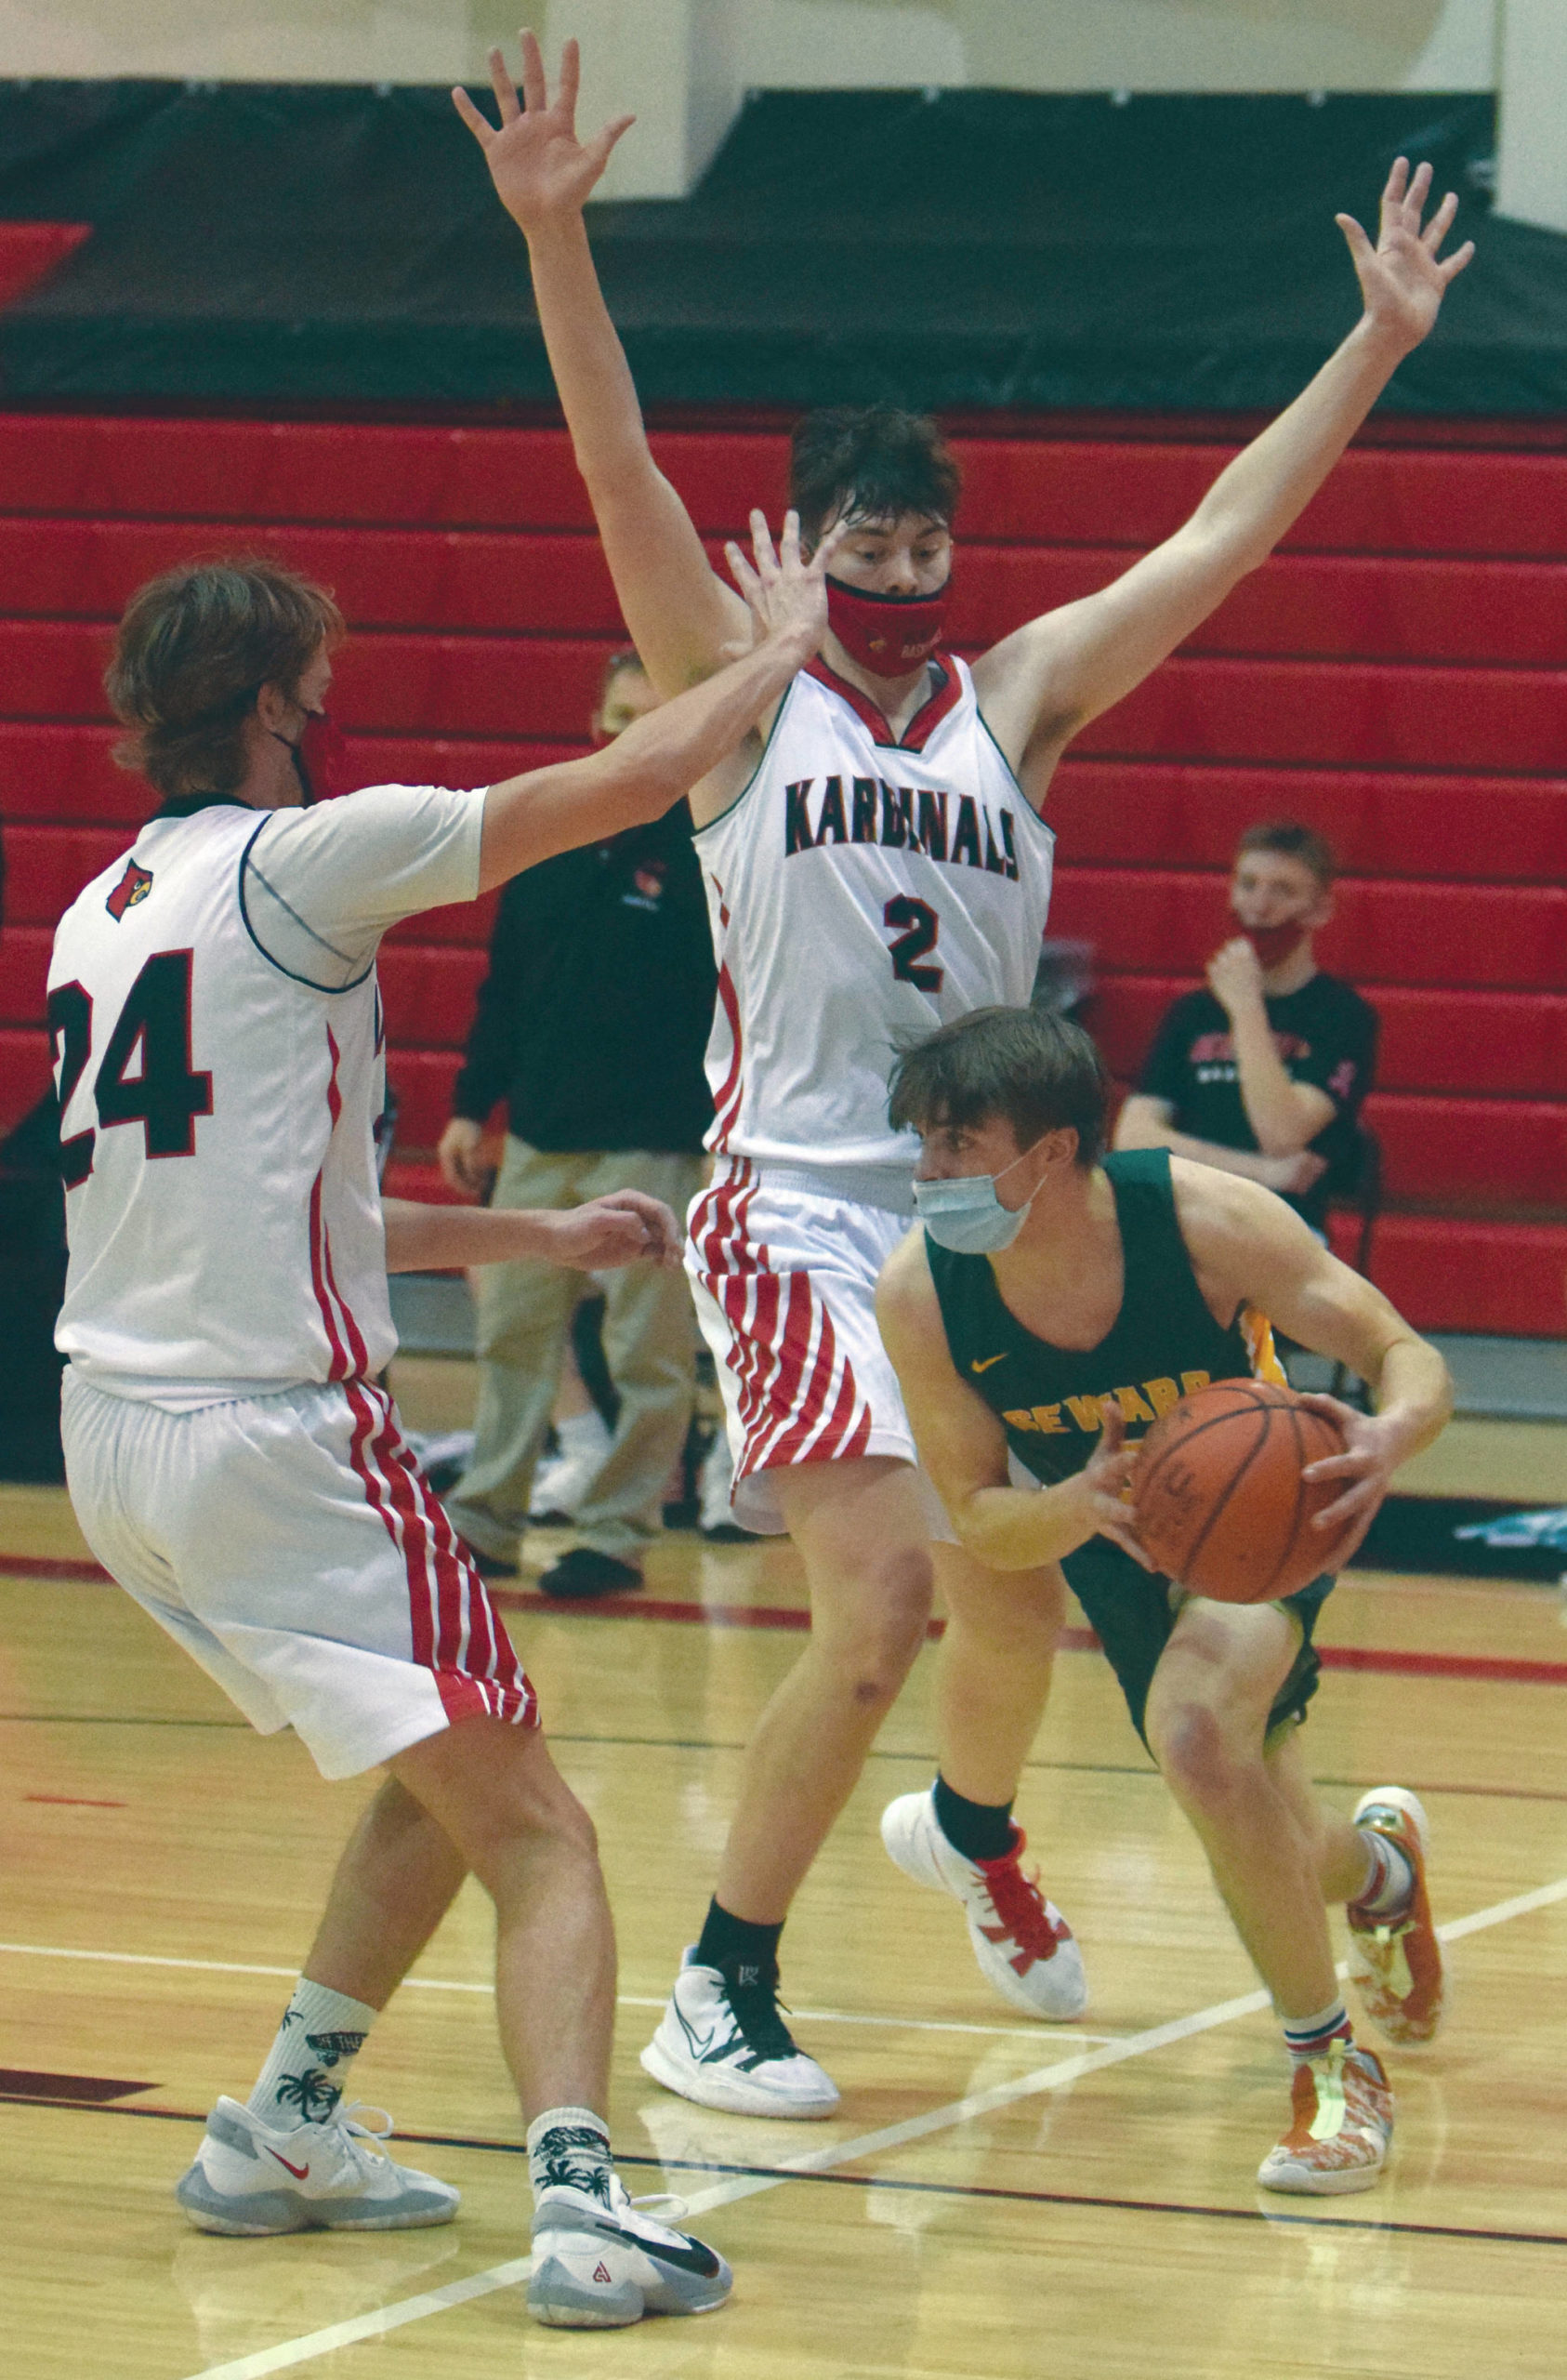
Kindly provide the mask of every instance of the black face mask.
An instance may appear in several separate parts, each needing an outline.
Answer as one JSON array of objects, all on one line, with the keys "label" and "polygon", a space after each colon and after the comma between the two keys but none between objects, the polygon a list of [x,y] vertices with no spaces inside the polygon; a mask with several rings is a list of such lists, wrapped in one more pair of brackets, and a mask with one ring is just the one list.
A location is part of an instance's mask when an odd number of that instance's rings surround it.
[{"label": "black face mask", "polygon": [[335,799],[349,790],[346,743],[339,729],[324,709],[307,711],[304,727],[297,740],[267,731],[288,748],[306,807]]}]

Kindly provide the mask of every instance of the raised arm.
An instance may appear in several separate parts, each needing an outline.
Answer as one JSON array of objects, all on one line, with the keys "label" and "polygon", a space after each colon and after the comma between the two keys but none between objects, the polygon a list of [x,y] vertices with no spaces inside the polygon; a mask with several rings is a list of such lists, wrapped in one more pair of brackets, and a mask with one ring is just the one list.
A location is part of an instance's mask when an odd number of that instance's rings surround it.
[{"label": "raised arm", "polygon": [[728,648],[749,641],[751,629],[744,604],[714,573],[683,502],[652,459],[627,362],[599,290],[582,211],[631,116],[608,124],[589,142],[578,140],[574,122],[579,71],[577,44],[565,43],[559,87],[551,102],[537,37],[523,32],[521,98],[497,48],[489,57],[500,123],[494,127],[460,86],[452,93],[457,111],[482,148],[498,196],[527,239],[537,313],[580,471],[588,490],[625,624],[652,683],[665,696],[695,683],[719,667]]},{"label": "raised arm", "polygon": [[973,673],[987,722],[1037,805],[1063,748],[1087,722],[1128,694],[1212,612],[1243,576],[1259,565],[1311,498],[1402,360],[1432,329],[1446,288],[1474,253],[1469,242],[1443,260],[1439,254],[1458,205],[1451,192],[1422,229],[1431,169],[1422,163],[1411,179],[1406,159],[1396,160],[1382,197],[1377,244],[1350,216],[1337,216],[1360,281],[1364,308],[1359,323],[1295,403],[1226,468],[1187,523],[1104,590],[1025,625],[985,655]]},{"label": "raised arm", "polygon": [[528,774],[491,787],[485,800],[479,888],[485,891],[559,852],[604,839],[660,816],[732,750],[816,649],[825,627],[825,573],[837,541],[829,535],[807,562],[800,557],[797,518],[790,512],[776,557],[761,514],[753,514],[754,570],[732,544],[728,552],[761,640],[742,658],[636,721],[607,746],[579,760]]}]

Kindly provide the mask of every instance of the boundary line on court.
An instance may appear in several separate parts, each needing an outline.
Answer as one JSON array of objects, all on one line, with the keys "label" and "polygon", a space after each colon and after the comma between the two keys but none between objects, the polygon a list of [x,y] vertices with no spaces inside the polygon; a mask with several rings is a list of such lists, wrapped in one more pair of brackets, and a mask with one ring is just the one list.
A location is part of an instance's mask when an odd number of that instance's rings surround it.
[{"label": "boundary line on court", "polygon": [[[0,1955],[32,1956],[70,1962],[105,1964],[294,1979],[299,1969],[282,1966],[28,1944],[0,1941]],[[1038,2040],[1038,2025],[1008,2027],[801,2007],[791,2012],[800,2021],[1005,2039]],[[405,1977],[398,1989],[493,1996],[492,1983],[413,1976]],[[665,1998],[618,1994],[617,2007],[661,2011],[667,2003]],[[1073,2031],[1062,2034],[1064,2039],[1099,2044],[1125,2039],[1126,2035]]]},{"label": "boundary line on court", "polygon": [[[1272,2206],[1246,2208],[1202,2202],[1119,2198],[1103,2194],[1039,2190],[832,2170],[812,2176],[818,2186],[979,2201],[1269,2224],[1427,2238],[1567,2248],[1567,2233],[1508,2230],[1475,2225],[1431,2224],[1387,2218],[1321,2215]],[[0,2105],[29,2107],[59,2113],[204,2124],[204,2114],[196,2110],[137,2107],[122,2103],[82,2103],[9,2092],[0,2093]],[[686,2172],[778,2175],[778,2169],[677,2159],[617,2151],[616,2166],[652,2169],[669,2175]],[[527,2154],[523,2142],[407,2131],[396,2136],[406,2143],[520,2158]]]},{"label": "boundary line on court", "polygon": [[[696,1602],[633,1596],[585,1598],[566,1604],[531,1590],[499,1587],[490,1582],[490,1598],[506,1610],[533,1612],[552,1618],[639,1620],[804,1633],[810,1627],[810,1611],[798,1606]],[[1517,1684],[1567,1686],[1567,1661],[1317,1644],[1321,1667],[1329,1671]],[[58,1582],[113,1583],[97,1564],[51,1557],[0,1555],[0,1577],[17,1576]],[[1070,1652],[1099,1651],[1100,1640],[1090,1629],[1069,1627],[1063,1631],[1058,1649]],[[933,1618],[927,1625],[928,1639],[937,1641],[944,1633],[945,1621]]]},{"label": "boundary line on court", "polygon": [[[1049,2090],[1066,2088],[1087,2075],[1206,2032],[1270,2005],[1268,1993],[1257,1990],[1082,2055],[1056,2061],[1013,2081],[928,2110],[923,2114],[786,2162],[769,2175],[734,2178],[687,2199],[686,2215],[694,2218],[723,2205],[908,2144]],[[204,2368],[190,2380],[264,2380],[272,2373],[293,2369],[362,2339],[378,2336],[527,2280],[531,2259],[521,2257],[248,2356]],[[1448,1923],[1436,1930],[1443,1941],[1457,1940],[1567,1899],[1567,1876]]]}]

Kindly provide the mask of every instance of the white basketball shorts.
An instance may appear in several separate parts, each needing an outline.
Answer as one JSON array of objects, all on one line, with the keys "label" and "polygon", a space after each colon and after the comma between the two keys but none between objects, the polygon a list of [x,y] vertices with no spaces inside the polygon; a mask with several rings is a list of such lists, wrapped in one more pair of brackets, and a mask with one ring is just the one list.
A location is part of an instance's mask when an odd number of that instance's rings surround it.
[{"label": "white basketball shorts", "polygon": [[[882,1263],[911,1228],[909,1219],[885,1209],[779,1185],[745,1158],[719,1158],[712,1184],[691,1202],[685,1258],[699,1320],[718,1370],[734,1468],[731,1504],[740,1524],[759,1534],[781,1534],[785,1525],[767,1474],[782,1467],[882,1455],[917,1465],[917,1455],[895,1373],[880,1340],[873,1303]],[[920,1474],[931,1536],[947,1540],[954,1535],[935,1491]]]},{"label": "white basketball shorts", "polygon": [[70,1498],[96,1558],[200,1664],[263,1735],[292,1725],[327,1779],[357,1775],[460,1719],[485,1714],[525,1726],[537,1725],[536,1700],[481,1580],[403,1442],[391,1398],[365,1381],[299,1388],[177,1412],[93,1388],[67,1368],[61,1406]]}]

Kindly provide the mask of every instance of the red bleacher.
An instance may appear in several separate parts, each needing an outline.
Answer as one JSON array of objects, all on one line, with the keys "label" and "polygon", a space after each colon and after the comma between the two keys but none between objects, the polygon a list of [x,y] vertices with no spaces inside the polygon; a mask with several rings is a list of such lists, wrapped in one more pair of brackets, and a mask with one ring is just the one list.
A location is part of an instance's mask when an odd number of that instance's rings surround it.
[{"label": "red bleacher", "polygon": [[[1225,928],[1223,869],[1240,826],[1285,812],[1327,828],[1347,868],[1323,959],[1367,989],[1384,1017],[1381,1079],[1370,1113],[1386,1148],[1389,1200],[1376,1268],[1388,1290],[1426,1327],[1558,1334],[1567,1319],[1567,794],[1560,674],[1567,662],[1567,457],[1484,445],[1364,446],[1350,454],[1284,547],[1152,680],[1093,727],[1061,772],[1050,815],[1060,838],[1053,931],[1094,941],[1103,981],[1094,1021],[1118,1073],[1132,1070],[1166,1000],[1192,981]],[[566,438],[554,430],[52,417],[0,415],[0,754],[9,881],[0,954],[0,1129],[17,1120],[46,1079],[41,998],[50,931],[62,904],[127,840],[142,807],[139,787],[113,768],[100,682],[111,623],[131,588],[157,568],[201,552],[271,549],[334,584],[356,633],[339,658],[334,699],[362,779],[478,784],[579,747],[601,657],[621,628]],[[1006,435],[960,440],[968,486],[953,626],[965,649],[988,642],[1028,614],[1099,587],[1181,519],[1225,458],[1211,442]],[[390,939],[382,967],[405,1151],[437,1138],[480,972],[491,904],[416,920]],[[660,457],[713,539],[782,496],[784,442],[771,431],[731,429],[662,434]]]}]

